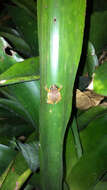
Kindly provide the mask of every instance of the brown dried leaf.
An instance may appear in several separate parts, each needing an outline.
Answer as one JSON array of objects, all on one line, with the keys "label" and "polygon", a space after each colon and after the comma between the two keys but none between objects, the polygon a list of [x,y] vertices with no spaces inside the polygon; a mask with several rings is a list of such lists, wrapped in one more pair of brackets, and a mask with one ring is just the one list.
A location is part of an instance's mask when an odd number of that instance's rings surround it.
[{"label": "brown dried leaf", "polygon": [[104,98],[105,97],[96,94],[92,91],[86,90],[88,91],[82,92],[78,89],[77,88],[76,95],[76,107],[82,110],[85,110],[91,107],[99,105],[100,103]]}]

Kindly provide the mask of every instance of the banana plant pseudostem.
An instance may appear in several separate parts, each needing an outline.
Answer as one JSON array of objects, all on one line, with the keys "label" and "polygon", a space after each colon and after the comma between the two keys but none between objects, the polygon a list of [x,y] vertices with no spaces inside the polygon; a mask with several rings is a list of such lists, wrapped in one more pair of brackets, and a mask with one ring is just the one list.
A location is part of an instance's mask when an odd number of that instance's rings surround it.
[{"label": "banana plant pseudostem", "polygon": [[63,172],[63,143],[65,131],[68,123],[72,108],[72,102],[73,88],[76,74],[81,53],[83,37],[85,16],[86,2],[85,0],[38,0],[38,33],[39,41],[40,63],[40,79],[41,83],[40,90],[41,88],[40,111],[40,168],[43,190],[62,190]]}]

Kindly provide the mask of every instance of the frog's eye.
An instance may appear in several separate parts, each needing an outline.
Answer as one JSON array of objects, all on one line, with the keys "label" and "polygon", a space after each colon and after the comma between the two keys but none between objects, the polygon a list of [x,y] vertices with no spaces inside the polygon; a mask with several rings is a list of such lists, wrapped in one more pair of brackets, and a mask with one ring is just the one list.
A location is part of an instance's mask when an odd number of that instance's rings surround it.
[{"label": "frog's eye", "polygon": [[54,90],[55,89],[57,89],[59,88],[55,85],[53,85]]}]

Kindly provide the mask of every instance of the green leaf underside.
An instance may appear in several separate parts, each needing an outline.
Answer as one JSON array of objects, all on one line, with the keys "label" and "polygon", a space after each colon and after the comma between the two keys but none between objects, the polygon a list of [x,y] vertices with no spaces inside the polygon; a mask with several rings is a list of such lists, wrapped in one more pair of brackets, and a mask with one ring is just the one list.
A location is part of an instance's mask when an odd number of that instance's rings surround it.
[{"label": "green leaf underside", "polygon": [[29,167],[33,172],[37,170],[39,166],[38,149],[39,150],[38,144],[34,142],[27,144],[23,144],[19,142],[18,144],[26,161],[27,162]]}]

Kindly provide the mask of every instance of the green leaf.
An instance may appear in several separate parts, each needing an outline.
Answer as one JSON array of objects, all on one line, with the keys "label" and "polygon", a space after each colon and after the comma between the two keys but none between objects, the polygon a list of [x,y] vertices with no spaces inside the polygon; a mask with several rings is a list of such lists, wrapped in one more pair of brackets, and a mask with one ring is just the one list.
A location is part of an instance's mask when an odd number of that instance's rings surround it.
[{"label": "green leaf", "polygon": [[65,182],[64,185],[64,190],[69,190],[68,186]]},{"label": "green leaf", "polygon": [[10,67],[16,63],[16,61],[17,59],[17,63],[19,61],[21,61],[21,57],[18,58],[17,52],[16,54],[14,51],[13,55],[9,56],[10,55],[6,54],[6,47],[9,47],[8,42],[7,44],[6,40],[4,40],[1,36],[0,39],[0,73],[4,72],[5,71]]},{"label": "green leaf", "polygon": [[[2,184],[1,190],[2,189],[3,190],[8,190],[12,189],[10,190],[17,188],[19,190],[20,188],[28,178],[32,172],[30,171],[32,170],[28,169],[28,166],[24,158],[21,153],[18,153],[12,164],[11,168],[9,168],[8,174]],[[32,140],[34,141],[34,136]]]},{"label": "green leaf", "polygon": [[1,86],[17,83],[26,81],[35,80],[39,79],[40,78],[39,71],[39,62],[38,58],[29,58],[22,62],[14,64],[14,65],[10,67],[10,68],[0,75],[0,86]]},{"label": "green leaf", "polygon": [[0,92],[2,96],[1,97],[3,96],[4,98],[9,99],[15,102],[17,102],[16,98],[11,94],[8,92],[8,86],[4,88],[2,88],[4,87],[0,88]]},{"label": "green leaf", "polygon": [[[17,101],[23,108],[26,115],[29,120],[36,129],[38,132],[38,128],[37,128],[39,124],[39,114],[40,98],[40,85],[39,81],[34,81],[30,82],[27,82],[19,84],[8,86],[8,93],[12,94],[17,100]],[[5,88],[6,87],[2,88],[5,89]],[[7,90],[7,87],[6,88]]]},{"label": "green leaf", "polygon": [[30,117],[28,113],[27,112],[20,103],[16,101],[3,98],[0,98],[0,107],[4,108],[10,111],[11,113],[11,111],[16,113],[21,117],[25,119],[27,121],[31,120],[30,119]]},{"label": "green leaf", "polygon": [[0,105],[0,119],[9,118],[7,117],[11,118],[15,117],[17,114],[4,108],[3,109]]},{"label": "green leaf", "polygon": [[34,130],[34,128],[28,123],[22,120],[21,118],[14,116],[13,118],[9,118],[3,119],[0,121],[0,136],[4,136],[4,140],[6,135],[6,137],[12,137],[16,136],[14,137],[25,136],[29,136]]},{"label": "green leaf", "polygon": [[[88,125],[85,129],[81,131],[80,136],[81,141],[83,149],[84,154],[91,152],[93,149],[94,151],[99,144],[101,138],[102,139],[106,136],[107,132],[107,113],[104,113],[98,116],[93,120]],[[105,153],[106,155],[106,151],[105,149]]]},{"label": "green leaf", "polygon": [[5,171],[0,177],[0,189],[4,181],[7,176],[10,169],[13,163],[13,160],[9,165]]},{"label": "green leaf", "polygon": [[18,178],[16,182],[15,188],[17,188],[17,190],[19,190],[25,182],[27,179],[31,174],[31,170],[29,169],[28,169],[19,177]]},{"label": "green leaf", "polygon": [[94,0],[93,3],[93,9],[94,13],[96,11],[102,11],[107,10],[107,1],[103,0],[98,0],[100,1]]},{"label": "green leaf", "polygon": [[13,4],[14,3],[18,6],[24,9],[31,15],[35,17],[36,15],[35,16],[36,10],[36,2],[32,1],[34,0],[27,1],[29,0],[12,0]]},{"label": "green leaf", "polygon": [[16,151],[15,151],[9,147],[4,145],[0,144],[0,175],[3,173],[6,168],[7,166],[8,168],[8,166],[12,160],[13,159],[14,159],[16,155]]},{"label": "green leaf", "polygon": [[36,187],[41,190],[42,185],[41,187],[40,174],[40,172],[35,173],[37,172],[33,173],[33,174],[29,180],[28,183],[34,187]]},{"label": "green leaf", "polygon": [[31,170],[29,169],[28,169],[21,174],[20,176],[14,171],[14,167],[13,167],[9,170],[8,174],[1,187],[2,190],[6,190],[4,189],[8,190],[17,188],[17,190],[19,190],[21,187],[25,182],[31,174]]},{"label": "green leaf", "polygon": [[26,43],[30,46],[32,54],[34,55],[32,56],[38,56],[38,47],[37,30],[37,23],[36,18],[34,18],[27,13],[23,8],[21,8],[14,6],[9,6],[8,8],[9,14],[12,18],[13,21],[17,28],[17,29],[19,32],[22,38]]},{"label": "green leaf", "polygon": [[0,31],[3,32],[9,33],[18,37],[20,37],[20,35],[18,31],[14,28],[11,26],[12,27],[8,26],[0,25]]},{"label": "green leaf", "polygon": [[[69,169],[67,168],[69,172],[69,175],[67,175],[67,181],[70,186],[71,190],[73,188],[76,190],[84,190],[89,189],[96,184],[96,182],[102,175],[107,169],[107,165],[106,161],[107,157],[107,140],[106,142],[107,134],[107,117],[106,110],[107,112],[107,107],[105,107],[97,106],[95,110],[95,108],[85,112],[80,116],[81,118],[80,123],[79,121],[78,126],[82,124],[86,124],[87,126],[86,128],[81,131],[80,132],[80,138],[83,150],[83,155],[78,162],[77,160],[73,168],[71,164],[71,174],[70,171],[70,167]],[[88,118],[89,116],[89,120],[85,120],[84,118]],[[71,157],[70,156],[69,159],[69,163],[71,159]],[[83,122],[82,121],[83,118]]]},{"label": "green leaf", "polygon": [[106,181],[104,182],[99,182],[95,187],[93,190],[107,190],[107,182]]},{"label": "green leaf", "polygon": [[65,174],[66,178],[68,177],[71,171],[71,167],[72,169],[78,160],[77,154],[75,146],[73,134],[71,129],[71,125],[65,137],[65,147],[64,151],[65,155],[64,154],[65,166]]},{"label": "green leaf", "polygon": [[[107,116],[106,118],[107,112],[107,106],[97,106],[92,108],[91,108],[87,111],[86,111],[78,117],[77,116],[78,126],[80,130],[81,130],[79,135],[80,135],[81,138],[80,138],[83,150],[83,151],[85,154],[90,152],[91,150],[96,149],[96,148],[99,143],[99,139],[102,139],[103,137],[107,132],[106,128],[107,124]],[[70,129],[69,128],[68,134],[65,141],[66,145],[66,149],[65,151],[66,155],[65,159],[66,163],[66,179],[70,174],[71,170],[77,162],[78,161],[76,152],[76,148],[74,142],[73,135]],[[85,130],[83,129],[86,128]],[[96,132],[97,130],[97,134]],[[91,142],[90,140],[91,138]]]},{"label": "green leaf", "polygon": [[96,119],[96,118],[101,116],[105,113],[106,115],[107,111],[107,106],[97,105],[99,106],[93,107],[91,108],[86,111],[78,117],[77,116],[77,120],[78,126],[80,131],[81,130],[86,127],[87,127],[87,125]]},{"label": "green leaf", "polygon": [[19,36],[11,34],[11,33],[0,31],[0,36],[4,37],[4,38],[8,39],[9,43],[12,45],[13,49],[21,54],[26,57],[31,57],[32,53],[30,48],[28,44]]},{"label": "green leaf", "polygon": [[92,78],[92,74],[94,73],[96,66],[98,66],[98,59],[95,53],[95,50],[93,44],[90,42],[88,42],[88,46],[86,59],[84,71],[84,74],[88,73],[89,77]]},{"label": "green leaf", "polygon": [[107,87],[106,89],[107,83],[107,73],[106,75],[107,69],[107,62],[105,62],[100,66],[96,68],[98,69],[96,69],[94,78],[93,83],[93,90],[97,93],[104,96],[107,96]]},{"label": "green leaf", "polygon": [[[5,146],[10,146],[10,142],[11,138],[3,135],[4,136],[0,135],[0,144],[7,145]],[[12,147],[11,146],[11,148],[12,148]]]},{"label": "green leaf", "polygon": [[[41,177],[43,189],[60,190],[62,189],[63,167],[62,163],[63,163],[62,155],[63,151],[63,145],[64,137],[67,125],[71,114],[72,106],[73,87],[80,58],[82,48],[82,44],[84,27],[85,16],[86,0],[68,0],[64,1],[48,0],[47,1],[39,0],[38,3],[38,33],[39,39],[40,61],[40,72],[41,88],[40,117],[40,161]],[[50,98],[49,93],[53,86],[53,85],[57,85],[57,90],[59,93],[59,97],[58,101],[51,101]]]},{"label": "green leaf", "polygon": [[34,172],[39,168],[39,159],[38,154],[39,148],[38,143],[33,142],[28,144],[23,144],[19,142],[18,143],[18,144],[25,159],[28,164],[29,168]]},{"label": "green leaf", "polygon": [[103,49],[104,48],[106,47],[107,43],[107,38],[106,34],[107,28],[107,24],[103,24],[105,23],[105,20],[107,20],[107,11],[104,11],[100,12],[94,12],[91,16],[90,24],[89,39],[91,41],[95,48],[97,54],[99,54]]},{"label": "green leaf", "polygon": [[89,153],[91,154],[83,155],[83,156],[74,167],[71,171],[71,175],[70,173],[68,180],[69,187],[70,189],[81,190],[88,190],[92,189],[97,181],[104,173],[107,168],[107,139],[106,141],[107,136],[107,134],[104,139],[99,140],[99,146],[95,146],[97,147]]},{"label": "green leaf", "polygon": [[78,158],[79,159],[82,155],[82,146],[81,145],[79,133],[76,120],[75,117],[72,122],[71,128],[72,126],[72,131],[74,138],[76,150]]},{"label": "green leaf", "polygon": [[32,190],[33,188],[33,186],[29,184],[23,189],[26,190]]},{"label": "green leaf", "polygon": [[[106,128],[107,124],[107,116],[106,118],[107,112],[107,106],[97,106],[92,108],[87,111],[86,111],[81,115],[78,118],[77,116],[78,125],[79,129],[82,129],[82,131],[80,131],[80,138],[83,150],[83,151],[86,155],[87,152],[89,152],[97,147],[97,144],[99,144],[99,139],[102,139],[103,137],[107,132]],[[73,167],[76,163],[78,161],[76,151],[76,145],[75,147],[73,136],[71,131],[69,128],[68,134],[65,141],[66,145],[66,158],[65,156],[66,164],[66,176],[70,175],[70,172]],[[84,128],[84,127],[86,127],[85,131]],[[96,133],[97,130],[97,135]],[[91,138],[91,142],[90,140]]]}]

